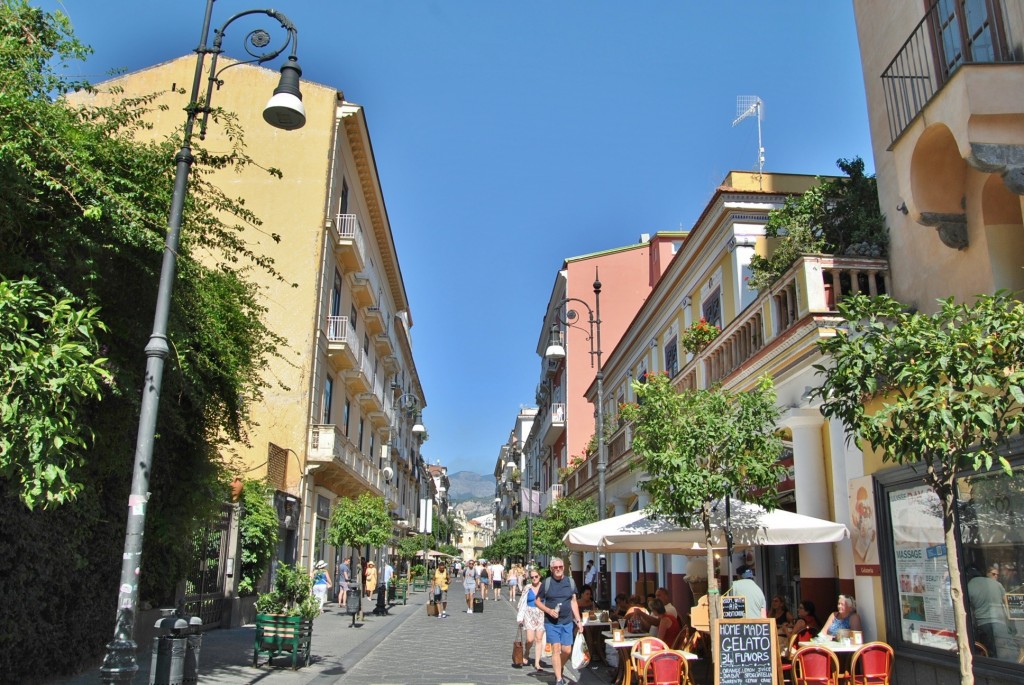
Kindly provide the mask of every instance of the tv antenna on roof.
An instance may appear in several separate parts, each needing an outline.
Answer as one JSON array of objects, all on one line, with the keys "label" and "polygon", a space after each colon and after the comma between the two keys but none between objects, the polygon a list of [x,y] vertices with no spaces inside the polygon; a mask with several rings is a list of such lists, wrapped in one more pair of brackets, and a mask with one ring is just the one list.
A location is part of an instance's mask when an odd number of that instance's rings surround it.
[{"label": "tv antenna on roof", "polygon": [[763,101],[757,96],[737,96],[737,100],[736,117],[731,125],[735,126],[745,119],[751,116],[756,116],[757,121],[758,141],[758,171],[759,189],[763,190],[763,169],[765,158],[765,150],[762,143],[762,135],[761,122],[763,118]]}]

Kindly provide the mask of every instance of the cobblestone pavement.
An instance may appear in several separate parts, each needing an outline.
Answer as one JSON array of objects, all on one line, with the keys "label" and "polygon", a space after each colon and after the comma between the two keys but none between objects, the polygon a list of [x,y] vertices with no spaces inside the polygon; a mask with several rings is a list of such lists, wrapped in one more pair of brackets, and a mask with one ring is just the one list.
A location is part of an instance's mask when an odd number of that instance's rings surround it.
[{"label": "cobblestone pavement", "polygon": [[[461,588],[453,587],[455,602],[449,602],[449,617],[442,619],[428,617],[424,608],[420,608],[361,659],[337,682],[352,685],[467,685],[472,684],[551,685],[556,681],[549,665],[545,676],[531,676],[532,666],[516,669],[511,666],[512,644],[517,632],[516,607],[506,600],[487,600],[482,614],[467,614]],[[595,685],[611,682],[607,667],[585,669],[580,685]]]}]

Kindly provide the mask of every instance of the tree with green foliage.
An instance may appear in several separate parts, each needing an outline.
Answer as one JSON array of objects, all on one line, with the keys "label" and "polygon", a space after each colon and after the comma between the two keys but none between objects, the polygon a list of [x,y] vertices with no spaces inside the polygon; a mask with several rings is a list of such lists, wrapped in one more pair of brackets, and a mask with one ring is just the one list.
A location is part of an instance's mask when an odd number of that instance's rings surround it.
[{"label": "tree with green foliage", "polygon": [[[357,569],[355,550],[366,545],[377,547],[384,546],[392,537],[392,521],[386,500],[381,496],[364,492],[356,498],[342,497],[336,504],[327,531],[327,539],[332,546],[339,548],[348,545],[353,550],[351,568]],[[352,577],[358,577],[358,573],[354,572]]]},{"label": "tree with green foliage", "polygon": [[496,534],[492,544],[483,550],[482,557],[489,559],[501,558],[506,559],[525,559],[527,543],[527,520],[525,516],[520,516],[512,528],[500,531]]},{"label": "tree with green foliage", "polygon": [[30,508],[63,504],[81,489],[81,484],[70,482],[67,475],[83,460],[85,451],[92,442],[92,431],[77,420],[84,403],[102,398],[102,386],[110,381],[110,374],[104,367],[106,360],[99,356],[97,334],[105,330],[96,308],[83,309],[80,302],[70,297],[58,299],[46,292],[33,280],[9,281],[0,276],[0,354],[5,362],[0,367],[0,422],[5,427],[0,436],[0,476],[15,485],[23,502]]},{"label": "tree with green foliage", "polygon": [[815,367],[825,380],[813,393],[823,401],[822,414],[839,419],[861,448],[878,450],[885,461],[900,464],[925,464],[924,480],[940,500],[960,661],[961,683],[973,683],[973,659],[962,589],[963,585],[955,528],[956,484],[963,473],[1000,467],[1008,476],[1012,468],[1002,452],[1009,437],[1020,434],[1024,421],[1024,304],[1003,290],[993,295],[979,295],[973,304],[956,303],[952,298],[939,301],[939,310],[933,314],[910,311],[893,298],[856,295],[839,302],[839,310],[846,323],[846,331],[818,343],[828,362]]},{"label": "tree with green foliage", "polygon": [[[569,496],[557,499],[545,509],[541,517],[533,519],[533,549],[535,554],[564,557],[568,566],[568,549],[562,539],[569,530],[598,520],[597,505],[593,499],[583,499]],[[522,548],[525,555],[525,537]]]},{"label": "tree with green foliage", "polygon": [[[769,378],[763,376],[753,390],[733,392],[718,387],[677,392],[666,374],[648,374],[646,383],[632,382],[639,403],[624,405],[621,412],[625,420],[633,423],[633,468],[643,471],[647,477],[639,486],[650,495],[649,509],[655,517],[663,517],[684,528],[690,528],[695,520],[702,524],[706,540],[709,594],[717,593],[712,540],[711,508],[714,502],[731,496],[772,509],[776,506],[777,486],[784,469],[778,461],[783,451],[776,425],[779,417],[773,385]],[[710,602],[711,620],[718,619],[718,602]]]},{"label": "tree with green foliage", "polygon": [[847,176],[827,179],[819,177],[817,184],[799,196],[787,198],[782,208],[771,212],[765,230],[766,237],[779,239],[770,256],[753,255],[750,266],[752,273],[747,286],[756,291],[770,286],[803,254],[857,255],[871,257],[886,256],[888,241],[884,217],[879,208],[875,176],[866,175],[863,160],[856,156],[853,160],[839,159],[836,166]]},{"label": "tree with green foliage", "polygon": [[239,532],[241,552],[241,572],[239,586],[239,596],[254,595],[258,583],[267,570],[277,545],[279,526],[277,513],[272,503],[273,490],[265,481],[255,480],[246,480],[243,484],[241,498],[241,513],[239,523]]},{"label": "tree with green foliage", "polygon": [[[155,113],[155,96],[113,97],[110,105],[73,105],[73,91],[92,92],[90,85],[63,76],[91,51],[74,38],[67,16],[43,11],[21,0],[0,1],[0,275],[6,284],[33,282],[34,287],[7,287],[4,310],[29,314],[26,324],[5,322],[0,363],[5,375],[4,417],[37,434],[43,443],[12,435],[0,455],[0,518],[20,521],[20,528],[0,533],[0,548],[20,550],[19,564],[3,575],[2,594],[37,618],[45,615],[69,629],[60,636],[48,630],[0,639],[0,671],[16,680],[48,675],[34,670],[42,660],[25,658],[17,644],[31,643],[48,656],[44,662],[53,673],[70,670],[100,650],[113,629],[107,588],[117,588],[141,388],[173,185],[174,158],[181,144],[180,133],[154,142],[147,119]],[[233,147],[212,151],[193,140],[194,172],[190,177],[168,334],[171,353],[165,369],[152,468],[140,582],[140,601],[156,605],[170,604],[185,570],[192,536],[220,515],[229,477],[220,452],[227,443],[245,440],[250,405],[263,397],[267,367],[283,340],[263,324],[265,305],[249,274],[258,270],[279,277],[267,255],[254,253],[245,232],[266,230],[244,204],[212,185],[213,171],[254,166],[234,116],[218,112],[217,123],[227,129]],[[40,330],[41,322],[55,316],[79,323],[75,330]],[[31,353],[32,345],[61,341],[57,357]],[[33,396],[24,392],[32,378],[44,383]],[[63,524],[63,537],[53,541],[48,526]],[[37,507],[27,518],[12,508],[28,504]],[[91,580],[85,593],[80,582],[85,572]]]}]

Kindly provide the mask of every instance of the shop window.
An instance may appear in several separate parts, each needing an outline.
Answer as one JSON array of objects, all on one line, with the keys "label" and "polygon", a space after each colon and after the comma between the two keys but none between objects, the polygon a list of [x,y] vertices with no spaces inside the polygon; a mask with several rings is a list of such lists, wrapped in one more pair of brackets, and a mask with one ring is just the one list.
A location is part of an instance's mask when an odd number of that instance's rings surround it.
[{"label": "shop window", "polygon": [[[1018,665],[1024,652],[1024,583],[1021,573],[1024,563],[1024,465],[1017,460],[1010,475],[998,469],[961,477],[956,482],[957,513],[956,534],[971,643],[975,645],[976,663],[983,671],[986,663],[1014,664],[1024,673],[1024,665]],[[922,481],[921,466],[896,468],[875,475],[879,486],[880,530],[891,529],[891,536],[880,536],[883,586],[889,642],[929,648],[948,655],[951,665],[956,663],[956,635],[950,591],[951,582],[943,530],[940,500]]]},{"label": "shop window", "polygon": [[1024,632],[1024,580],[1020,574],[1024,565],[1024,466],[1014,469],[1010,475],[998,470],[961,478],[957,481],[959,531],[969,610],[974,630],[974,640],[982,645],[990,658],[1017,663],[1022,654],[1024,643],[1020,634]]}]

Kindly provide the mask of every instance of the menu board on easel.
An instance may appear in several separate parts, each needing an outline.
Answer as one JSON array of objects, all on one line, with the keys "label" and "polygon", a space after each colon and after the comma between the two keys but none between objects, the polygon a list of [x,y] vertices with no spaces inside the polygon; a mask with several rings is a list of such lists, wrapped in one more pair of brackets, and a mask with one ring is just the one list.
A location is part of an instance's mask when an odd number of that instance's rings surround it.
[{"label": "menu board on easel", "polygon": [[721,619],[717,621],[716,632],[712,640],[715,669],[715,685],[779,685],[781,669],[775,619],[766,618],[744,619]]}]

